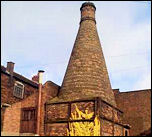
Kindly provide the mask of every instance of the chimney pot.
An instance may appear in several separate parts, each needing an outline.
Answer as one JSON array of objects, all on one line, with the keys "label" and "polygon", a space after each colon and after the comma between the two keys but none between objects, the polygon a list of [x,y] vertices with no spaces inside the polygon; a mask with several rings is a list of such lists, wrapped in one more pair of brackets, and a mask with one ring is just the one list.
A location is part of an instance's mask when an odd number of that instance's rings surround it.
[{"label": "chimney pot", "polygon": [[96,8],[94,4],[90,2],[86,2],[84,3],[83,3],[80,9],[81,13],[81,18],[80,25],[81,23],[82,22],[86,20],[91,20],[95,22],[96,25],[95,14]]},{"label": "chimney pot", "polygon": [[113,91],[115,95],[120,93],[119,89],[113,89]]},{"label": "chimney pot", "polygon": [[14,71],[14,64],[16,63],[11,62],[7,62],[7,66],[6,70],[12,75]]},{"label": "chimney pot", "polygon": [[39,80],[39,84],[42,84],[42,80],[44,71],[43,70],[39,70],[38,73]]},{"label": "chimney pot", "polygon": [[39,81],[39,76],[38,75],[34,75],[32,78],[32,82],[33,81],[38,83]]}]

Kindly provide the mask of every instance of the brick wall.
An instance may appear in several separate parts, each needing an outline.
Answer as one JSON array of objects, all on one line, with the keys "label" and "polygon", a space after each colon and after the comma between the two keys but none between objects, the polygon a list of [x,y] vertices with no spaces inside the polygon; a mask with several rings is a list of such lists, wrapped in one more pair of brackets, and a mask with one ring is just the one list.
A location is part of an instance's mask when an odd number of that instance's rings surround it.
[{"label": "brick wall", "polygon": [[[2,97],[1,98],[1,103],[6,103],[11,104],[11,107],[6,108],[5,110],[1,111],[1,117],[3,120],[1,123],[2,127],[3,126],[2,130],[3,132],[12,133],[18,133],[20,132],[21,108],[26,108],[33,107],[37,108],[38,89],[31,86],[26,83],[23,82],[24,86],[25,86],[24,93],[24,97],[23,99],[19,99],[13,96],[14,85],[15,79],[12,80],[12,84],[10,86],[9,79],[9,75],[8,75],[1,73],[1,89],[2,87],[1,93]],[[44,105],[48,99],[55,97],[58,93],[59,86],[51,82],[47,82],[43,85],[42,96],[42,104],[41,109],[42,107],[41,116],[41,135],[44,135],[44,121],[45,107]]]},{"label": "brick wall", "polygon": [[130,133],[130,135],[138,135],[144,131],[148,130],[151,126],[151,90],[149,89],[147,90],[143,90],[127,92],[118,92],[115,94],[116,98],[116,101],[118,106],[124,113],[123,121],[131,126]]},{"label": "brick wall", "polygon": [[1,132],[3,129],[4,117],[5,108],[1,108]]},{"label": "brick wall", "polygon": [[42,95],[42,102],[41,111],[42,109],[41,114],[41,128],[40,129],[41,135],[44,135],[44,131],[45,127],[44,128],[45,124],[44,126],[45,115],[46,111],[45,113],[45,103],[53,98],[57,96],[58,92],[60,87],[54,83],[50,81],[46,82],[43,86]]},{"label": "brick wall", "polygon": [[81,21],[79,29],[74,45],[69,62],[63,82],[61,88],[60,92],[59,97],[69,101],[85,98],[94,97],[100,97],[107,102],[108,102],[113,105],[116,105],[114,95],[111,86],[105,61],[104,56],[100,42],[96,26],[95,19],[95,6],[93,6],[93,4],[86,2],[86,3],[82,5],[81,12]]},{"label": "brick wall", "polygon": [[75,106],[76,104],[79,109],[80,110],[84,112],[85,109],[89,110],[89,113],[94,112],[94,101],[82,101],[80,102],[75,102],[69,103],[71,102],[61,103],[54,103],[47,105],[46,114],[46,121],[45,125],[46,131],[45,130],[46,135],[53,136],[65,136],[67,135],[68,121],[70,120],[71,116],[72,113],[75,112]]},{"label": "brick wall", "polygon": [[9,77],[5,74],[1,73],[1,103],[7,103],[8,101],[8,92],[9,94],[8,83]]},{"label": "brick wall", "polygon": [[51,123],[53,124],[48,124],[46,125],[46,129],[47,133],[46,131],[46,136],[67,136],[67,130],[66,129],[68,128],[68,124],[66,123]]},{"label": "brick wall", "polygon": [[13,106],[6,108],[4,115],[3,124],[3,130],[2,130],[3,132],[14,133],[19,133],[20,129],[20,123],[21,107],[21,102],[17,102],[19,103],[15,103],[11,105]]},{"label": "brick wall", "polygon": [[[94,112],[94,116],[91,118],[89,119],[93,121],[96,114],[98,114],[98,110],[100,111],[101,123],[101,135],[106,136],[108,135],[113,136],[113,135],[118,136],[123,136],[124,134],[124,127],[122,124],[122,112],[104,102],[100,103],[100,98],[99,100],[94,98],[95,99],[89,100],[80,100],[69,102],[61,102],[51,103],[46,106],[46,112],[45,131],[46,135],[51,136],[57,136],[61,135],[62,136],[66,136],[68,126],[68,122],[71,121],[70,116],[71,118],[71,114],[75,112],[75,105],[77,105],[80,111],[85,112],[86,109],[87,111],[88,109],[89,113]],[[82,121],[84,119],[78,119],[78,120]],[[102,105],[100,107],[99,103],[100,104]]]},{"label": "brick wall", "polygon": [[[13,96],[14,85],[15,81],[21,81],[14,78],[12,80],[10,85],[9,79],[10,81],[10,76],[6,74],[2,73],[1,74],[1,102],[3,103],[12,104],[22,101],[22,99],[17,98]],[[36,92],[37,92],[37,88],[33,87],[26,83],[22,82],[24,85],[25,86],[24,91],[24,95],[23,99],[27,98],[27,97]]]},{"label": "brick wall", "polygon": [[14,133],[15,132],[19,133],[20,129],[20,124],[21,112],[21,108],[25,107],[29,107],[34,106],[35,108],[36,104],[37,100],[36,101],[35,93],[37,93],[38,89],[33,87],[26,83],[25,84],[22,80],[22,84],[23,83],[25,88],[24,89],[24,95],[23,99],[20,99],[13,96],[14,84],[16,81],[20,81],[14,78],[10,82],[10,76],[4,73],[1,73],[1,104],[2,104],[6,103],[11,105],[11,106],[6,108],[2,111],[3,113],[2,117],[3,119],[2,123],[1,123],[3,127],[1,130],[4,132]]}]

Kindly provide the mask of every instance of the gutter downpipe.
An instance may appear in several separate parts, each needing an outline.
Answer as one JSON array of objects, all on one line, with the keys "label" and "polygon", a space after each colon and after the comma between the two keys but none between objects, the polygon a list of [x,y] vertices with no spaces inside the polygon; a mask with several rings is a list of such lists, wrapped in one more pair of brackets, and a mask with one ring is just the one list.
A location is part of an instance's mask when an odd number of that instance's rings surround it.
[{"label": "gutter downpipe", "polygon": [[43,70],[39,70],[38,72],[39,80],[39,86],[38,97],[38,101],[37,114],[37,126],[36,133],[39,137],[40,133],[40,128],[41,116],[41,112],[42,98],[42,79],[44,71]]}]

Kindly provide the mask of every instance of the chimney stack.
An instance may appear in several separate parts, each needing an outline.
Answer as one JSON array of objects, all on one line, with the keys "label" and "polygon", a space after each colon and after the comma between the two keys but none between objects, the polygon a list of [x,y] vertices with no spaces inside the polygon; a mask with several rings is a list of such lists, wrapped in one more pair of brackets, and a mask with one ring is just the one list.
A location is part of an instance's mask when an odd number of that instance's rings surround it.
[{"label": "chimney stack", "polygon": [[120,93],[119,89],[113,89],[114,94],[116,95]]},{"label": "chimney stack", "polygon": [[39,84],[42,84],[42,80],[44,71],[43,70],[39,70],[38,72]]},{"label": "chimney stack", "polygon": [[11,62],[7,62],[7,66],[6,70],[12,75],[14,71],[14,64],[16,63]]},{"label": "chimney stack", "polygon": [[90,2],[86,2],[84,3],[83,3],[80,9],[81,13],[81,19],[80,23],[85,20],[91,20],[95,22],[96,24],[95,15],[96,8],[94,4]]},{"label": "chimney stack", "polygon": [[38,83],[39,82],[39,78],[38,73],[36,76],[35,74],[32,78],[32,82],[33,81]]},{"label": "chimney stack", "polygon": [[84,98],[95,97],[99,97],[103,100],[110,103],[111,105],[116,106],[115,98],[111,86],[105,61],[104,56],[99,38],[96,26],[96,21],[95,16],[96,8],[94,4],[90,2],[87,2],[83,3],[80,9],[81,13],[81,17],[79,30],[77,35],[71,55],[69,62],[59,93],[58,97],[67,101],[71,101]]},{"label": "chimney stack", "polygon": [[39,83],[39,87],[38,98],[38,102],[37,115],[37,130],[36,131],[37,135],[40,135],[40,131],[41,117],[41,112],[42,98],[42,80],[44,71],[43,70],[39,70],[38,73]]}]

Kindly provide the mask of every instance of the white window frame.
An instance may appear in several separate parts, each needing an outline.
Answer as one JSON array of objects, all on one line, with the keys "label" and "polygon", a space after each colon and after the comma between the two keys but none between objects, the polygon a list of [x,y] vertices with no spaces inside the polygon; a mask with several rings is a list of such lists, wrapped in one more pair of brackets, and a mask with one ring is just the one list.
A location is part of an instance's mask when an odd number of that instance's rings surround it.
[{"label": "white window frame", "polygon": [[[18,98],[23,99],[24,91],[24,84],[18,81],[16,81],[14,85],[14,87],[13,96]],[[15,94],[16,90],[15,92],[15,87],[19,85],[16,84],[19,84],[23,86],[22,91],[22,95],[20,96],[18,96]]]}]

